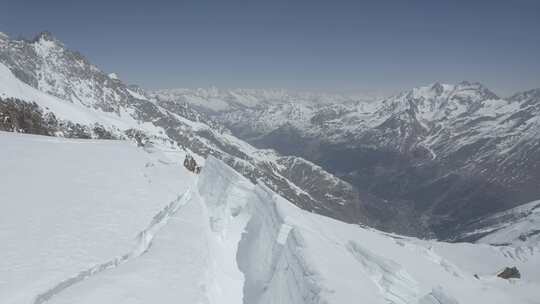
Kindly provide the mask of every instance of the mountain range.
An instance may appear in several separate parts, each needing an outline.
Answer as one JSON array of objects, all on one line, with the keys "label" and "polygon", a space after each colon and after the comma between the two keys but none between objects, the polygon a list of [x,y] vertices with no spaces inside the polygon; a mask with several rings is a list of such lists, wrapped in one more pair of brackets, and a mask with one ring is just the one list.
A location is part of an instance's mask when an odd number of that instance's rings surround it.
[{"label": "mountain range", "polygon": [[[398,211],[369,216],[377,219],[388,215],[393,221],[420,222],[418,229],[431,232],[443,239],[454,238],[468,222],[539,198],[540,192],[537,186],[540,180],[540,88],[501,98],[480,83],[461,82],[455,85],[437,83],[412,89],[390,97],[370,100],[357,100],[338,98],[333,102],[314,96],[303,97],[283,95],[278,99],[272,95],[235,91],[201,93],[201,90],[169,90],[153,92],[155,99],[195,105],[231,130],[233,134],[260,148],[272,148],[285,155],[295,155],[316,163],[329,172],[352,185],[356,191],[373,195],[372,199],[391,206],[387,208]],[[228,106],[213,107],[218,101]],[[251,103],[241,102],[248,98]]]},{"label": "mountain range", "polygon": [[0,302],[8,304],[143,303],[242,303],[249,304],[366,303],[389,304],[536,303],[540,278],[540,206],[538,185],[540,181],[540,89],[501,98],[479,83],[431,84],[388,97],[354,96],[249,89],[184,89],[150,90],[126,83],[117,74],[104,71],[45,31],[32,39],[14,39],[0,33],[0,199],[2,210],[0,214]]},{"label": "mountain range", "polygon": [[301,208],[351,223],[361,224],[397,233],[456,241],[466,233],[473,222],[540,197],[538,186],[540,179],[540,89],[530,90],[502,99],[481,84],[465,82],[454,85],[436,83],[384,98],[289,92],[282,90],[252,90],[186,89],[148,90],[124,83],[116,74],[103,72],[78,52],[70,50],[50,33],[44,32],[32,39],[12,39],[4,34],[0,34],[0,114],[3,119],[0,126],[4,130],[66,137],[87,138],[128,139],[142,146],[187,151],[200,161],[210,155],[222,160],[252,181],[260,181]]}]

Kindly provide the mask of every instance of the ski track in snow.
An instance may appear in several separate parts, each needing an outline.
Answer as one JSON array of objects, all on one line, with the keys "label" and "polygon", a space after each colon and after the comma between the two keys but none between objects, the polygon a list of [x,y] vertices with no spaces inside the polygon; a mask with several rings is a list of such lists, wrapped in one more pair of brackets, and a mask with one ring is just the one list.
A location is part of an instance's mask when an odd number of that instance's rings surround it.
[{"label": "ski track in snow", "polygon": [[[89,264],[82,264],[44,286],[28,291],[28,300],[20,303],[42,304],[49,301],[53,303],[176,303],[179,299],[187,303],[305,304],[312,303],[351,303],[351,299],[361,299],[366,303],[423,304],[490,303],[536,303],[538,256],[524,249],[499,248],[481,244],[449,244],[404,237],[347,224],[301,210],[263,185],[251,183],[225,164],[210,155],[201,174],[186,176],[183,190],[170,191],[170,196],[149,213],[138,220],[141,225],[128,231],[141,231],[133,245],[130,241],[121,251],[103,256]],[[524,279],[510,284],[493,275],[499,268],[510,264],[518,265]],[[195,223],[182,230],[185,220]],[[193,295],[194,301],[186,300],[185,295]],[[153,215],[147,226],[145,217]],[[139,161],[148,165],[146,157]],[[171,291],[164,297],[163,291]],[[85,265],[96,265],[87,269]]]},{"label": "ski track in snow", "polygon": [[87,269],[80,272],[76,275],[60,282],[44,292],[39,294],[35,297],[34,304],[41,304],[47,302],[53,297],[66,289],[95,275],[102,272],[116,267],[142,255],[147,252],[150,248],[154,237],[164,225],[166,225],[169,218],[178,212],[181,207],[188,202],[191,196],[190,189],[170,203],[154,216],[149,226],[138,234],[137,241],[133,250],[123,255],[114,258],[110,260]]}]

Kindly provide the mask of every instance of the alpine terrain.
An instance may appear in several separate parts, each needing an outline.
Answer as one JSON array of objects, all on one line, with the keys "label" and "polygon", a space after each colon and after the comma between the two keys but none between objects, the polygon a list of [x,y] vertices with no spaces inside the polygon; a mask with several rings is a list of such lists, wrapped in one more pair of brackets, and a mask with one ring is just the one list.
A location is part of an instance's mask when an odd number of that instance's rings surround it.
[{"label": "alpine terrain", "polygon": [[[355,192],[368,194],[386,208],[367,211],[382,224],[388,221],[408,223],[420,221],[420,226],[412,230],[403,229],[394,231],[419,235],[433,234],[438,238],[453,239],[466,230],[470,221],[540,198],[540,88],[520,93],[507,98],[501,98],[479,83],[463,82],[455,85],[437,83],[413,89],[388,98],[351,100],[340,97],[277,94],[272,92],[197,90],[165,90],[152,93],[157,99],[196,106],[231,130],[233,134],[260,148],[271,148],[283,154],[301,157],[315,163],[352,186]],[[378,228],[389,229],[384,224]]]},{"label": "alpine terrain", "polygon": [[531,90],[502,99],[479,83],[433,84],[386,98],[290,92],[282,90],[250,90],[186,89],[150,90],[124,83],[116,73],[107,73],[45,31],[32,39],[14,39],[0,32],[0,245],[0,304],[82,303],[125,304],[170,303],[243,303],[247,304],[358,303],[426,304],[487,303],[538,303],[540,283],[540,125],[540,90]]}]

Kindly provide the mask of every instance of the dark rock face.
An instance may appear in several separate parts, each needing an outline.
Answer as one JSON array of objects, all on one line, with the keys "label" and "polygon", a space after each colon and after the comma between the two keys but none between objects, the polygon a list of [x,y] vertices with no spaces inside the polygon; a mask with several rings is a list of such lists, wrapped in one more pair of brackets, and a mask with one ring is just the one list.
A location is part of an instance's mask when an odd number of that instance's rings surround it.
[{"label": "dark rock face", "polygon": [[199,174],[202,168],[203,167],[200,167],[192,156],[188,154],[187,153],[183,163],[184,166],[187,170],[196,174]]},{"label": "dark rock face", "polygon": [[4,99],[0,98],[0,130],[4,131],[26,133],[45,135],[52,135],[55,129],[58,124],[54,117],[55,116],[44,117],[42,110],[36,103],[27,103],[17,99]]},{"label": "dark rock face", "polygon": [[497,274],[497,276],[504,279],[508,279],[517,278],[517,279],[521,278],[521,276],[519,270],[518,271],[517,267],[505,267],[505,269]]},{"label": "dark rock face", "polygon": [[44,113],[42,109],[34,102],[27,102],[22,100],[10,98],[4,99],[0,99],[0,130],[4,131],[34,134],[52,136],[61,136],[69,138],[75,138],[88,139],[92,138],[99,139],[119,139],[123,137],[116,136],[100,124],[96,123],[90,126],[83,125],[69,121],[62,120],[58,120],[55,115],[51,112]]}]

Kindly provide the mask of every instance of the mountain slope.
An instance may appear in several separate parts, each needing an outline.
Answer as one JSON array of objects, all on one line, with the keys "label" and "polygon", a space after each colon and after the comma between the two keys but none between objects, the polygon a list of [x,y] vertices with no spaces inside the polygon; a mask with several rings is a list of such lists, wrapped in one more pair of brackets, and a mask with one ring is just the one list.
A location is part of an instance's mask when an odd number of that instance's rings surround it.
[{"label": "mountain slope", "polygon": [[[2,129],[12,131],[27,132],[38,130],[40,134],[84,138],[104,138],[129,139],[147,147],[153,146],[174,151],[186,151],[204,157],[212,155],[224,161],[253,181],[261,179],[271,188],[302,208],[351,222],[363,220],[360,214],[361,204],[366,204],[349,185],[309,162],[301,160],[302,164],[313,172],[309,177],[294,173],[283,165],[287,160],[274,151],[257,149],[234,136],[222,125],[189,105],[148,98],[143,90],[134,86],[128,86],[116,77],[110,77],[89,62],[79,53],[69,50],[49,33],[42,33],[32,40],[14,40],[4,35],[0,37],[0,110],[4,108]],[[308,180],[313,187],[309,190],[302,189],[301,185],[306,185]],[[325,186],[328,181],[340,186],[336,188]],[[317,185],[327,188],[325,192],[318,191]]]},{"label": "mountain slope", "polygon": [[[172,153],[166,150],[138,148],[125,141],[66,139],[1,132],[0,141],[7,149],[0,150],[0,157],[11,161],[0,163],[2,171],[12,173],[2,177],[2,183],[10,187],[3,189],[11,213],[2,213],[0,242],[7,245],[0,266],[0,276],[7,284],[0,284],[0,302],[9,304],[30,303],[176,303],[180,300],[195,303],[356,303],[360,298],[370,303],[510,303],[535,303],[540,280],[538,271],[540,252],[538,248],[516,254],[517,248],[482,244],[454,244],[404,237],[337,221],[298,208],[262,184],[254,184],[214,157],[209,156],[201,173],[197,176],[181,167],[184,152]],[[523,277],[509,282],[495,276],[500,268],[516,264]]]},{"label": "mountain slope", "polygon": [[[16,40],[0,34],[0,127],[4,130],[81,138],[130,139],[140,145],[187,152],[204,157],[212,155],[224,161],[253,182],[261,180],[272,189],[301,208],[352,223],[360,223],[388,231],[418,236],[454,239],[467,231],[469,222],[538,198],[540,194],[537,185],[540,180],[540,134],[538,89],[502,99],[480,84],[464,82],[456,85],[434,84],[380,100],[364,100],[340,96],[289,93],[282,91],[238,90],[173,90],[149,93],[138,87],[124,84],[117,76],[110,76],[93,65],[80,54],[69,49],[49,33],[42,33],[32,40]],[[235,136],[241,137],[260,148],[274,148],[277,152],[254,147]],[[219,103],[224,107],[215,109],[214,103]]]},{"label": "mountain slope", "polygon": [[82,271],[96,266],[112,259],[110,267],[138,254],[133,247],[138,232],[144,230],[152,217],[189,187],[194,178],[181,164],[182,154],[168,156],[161,152],[149,153],[125,142],[68,139],[0,132],[1,152],[1,163],[0,192],[3,210],[0,214],[0,237],[2,245],[2,258],[0,262],[0,303],[38,303],[37,298],[40,294],[44,300],[56,292],[53,288],[57,282],[83,280],[85,275]]},{"label": "mountain slope", "polygon": [[436,83],[432,85],[413,89],[394,96],[376,101],[356,101],[308,104],[291,101],[267,104],[261,102],[255,107],[238,107],[211,115],[230,129],[236,135],[261,148],[272,148],[282,153],[306,158],[351,184],[356,190],[389,202],[407,223],[419,218],[421,224],[432,228],[439,238],[452,238],[469,221],[537,199],[540,195],[537,185],[540,181],[540,118],[538,90],[533,90],[502,99],[481,84],[463,82],[456,85]]},{"label": "mountain slope", "polygon": [[540,201],[535,201],[479,219],[469,223],[468,232],[458,238],[461,240],[475,241],[481,243],[486,243],[494,245],[510,245],[518,247],[536,247],[540,242]]}]

